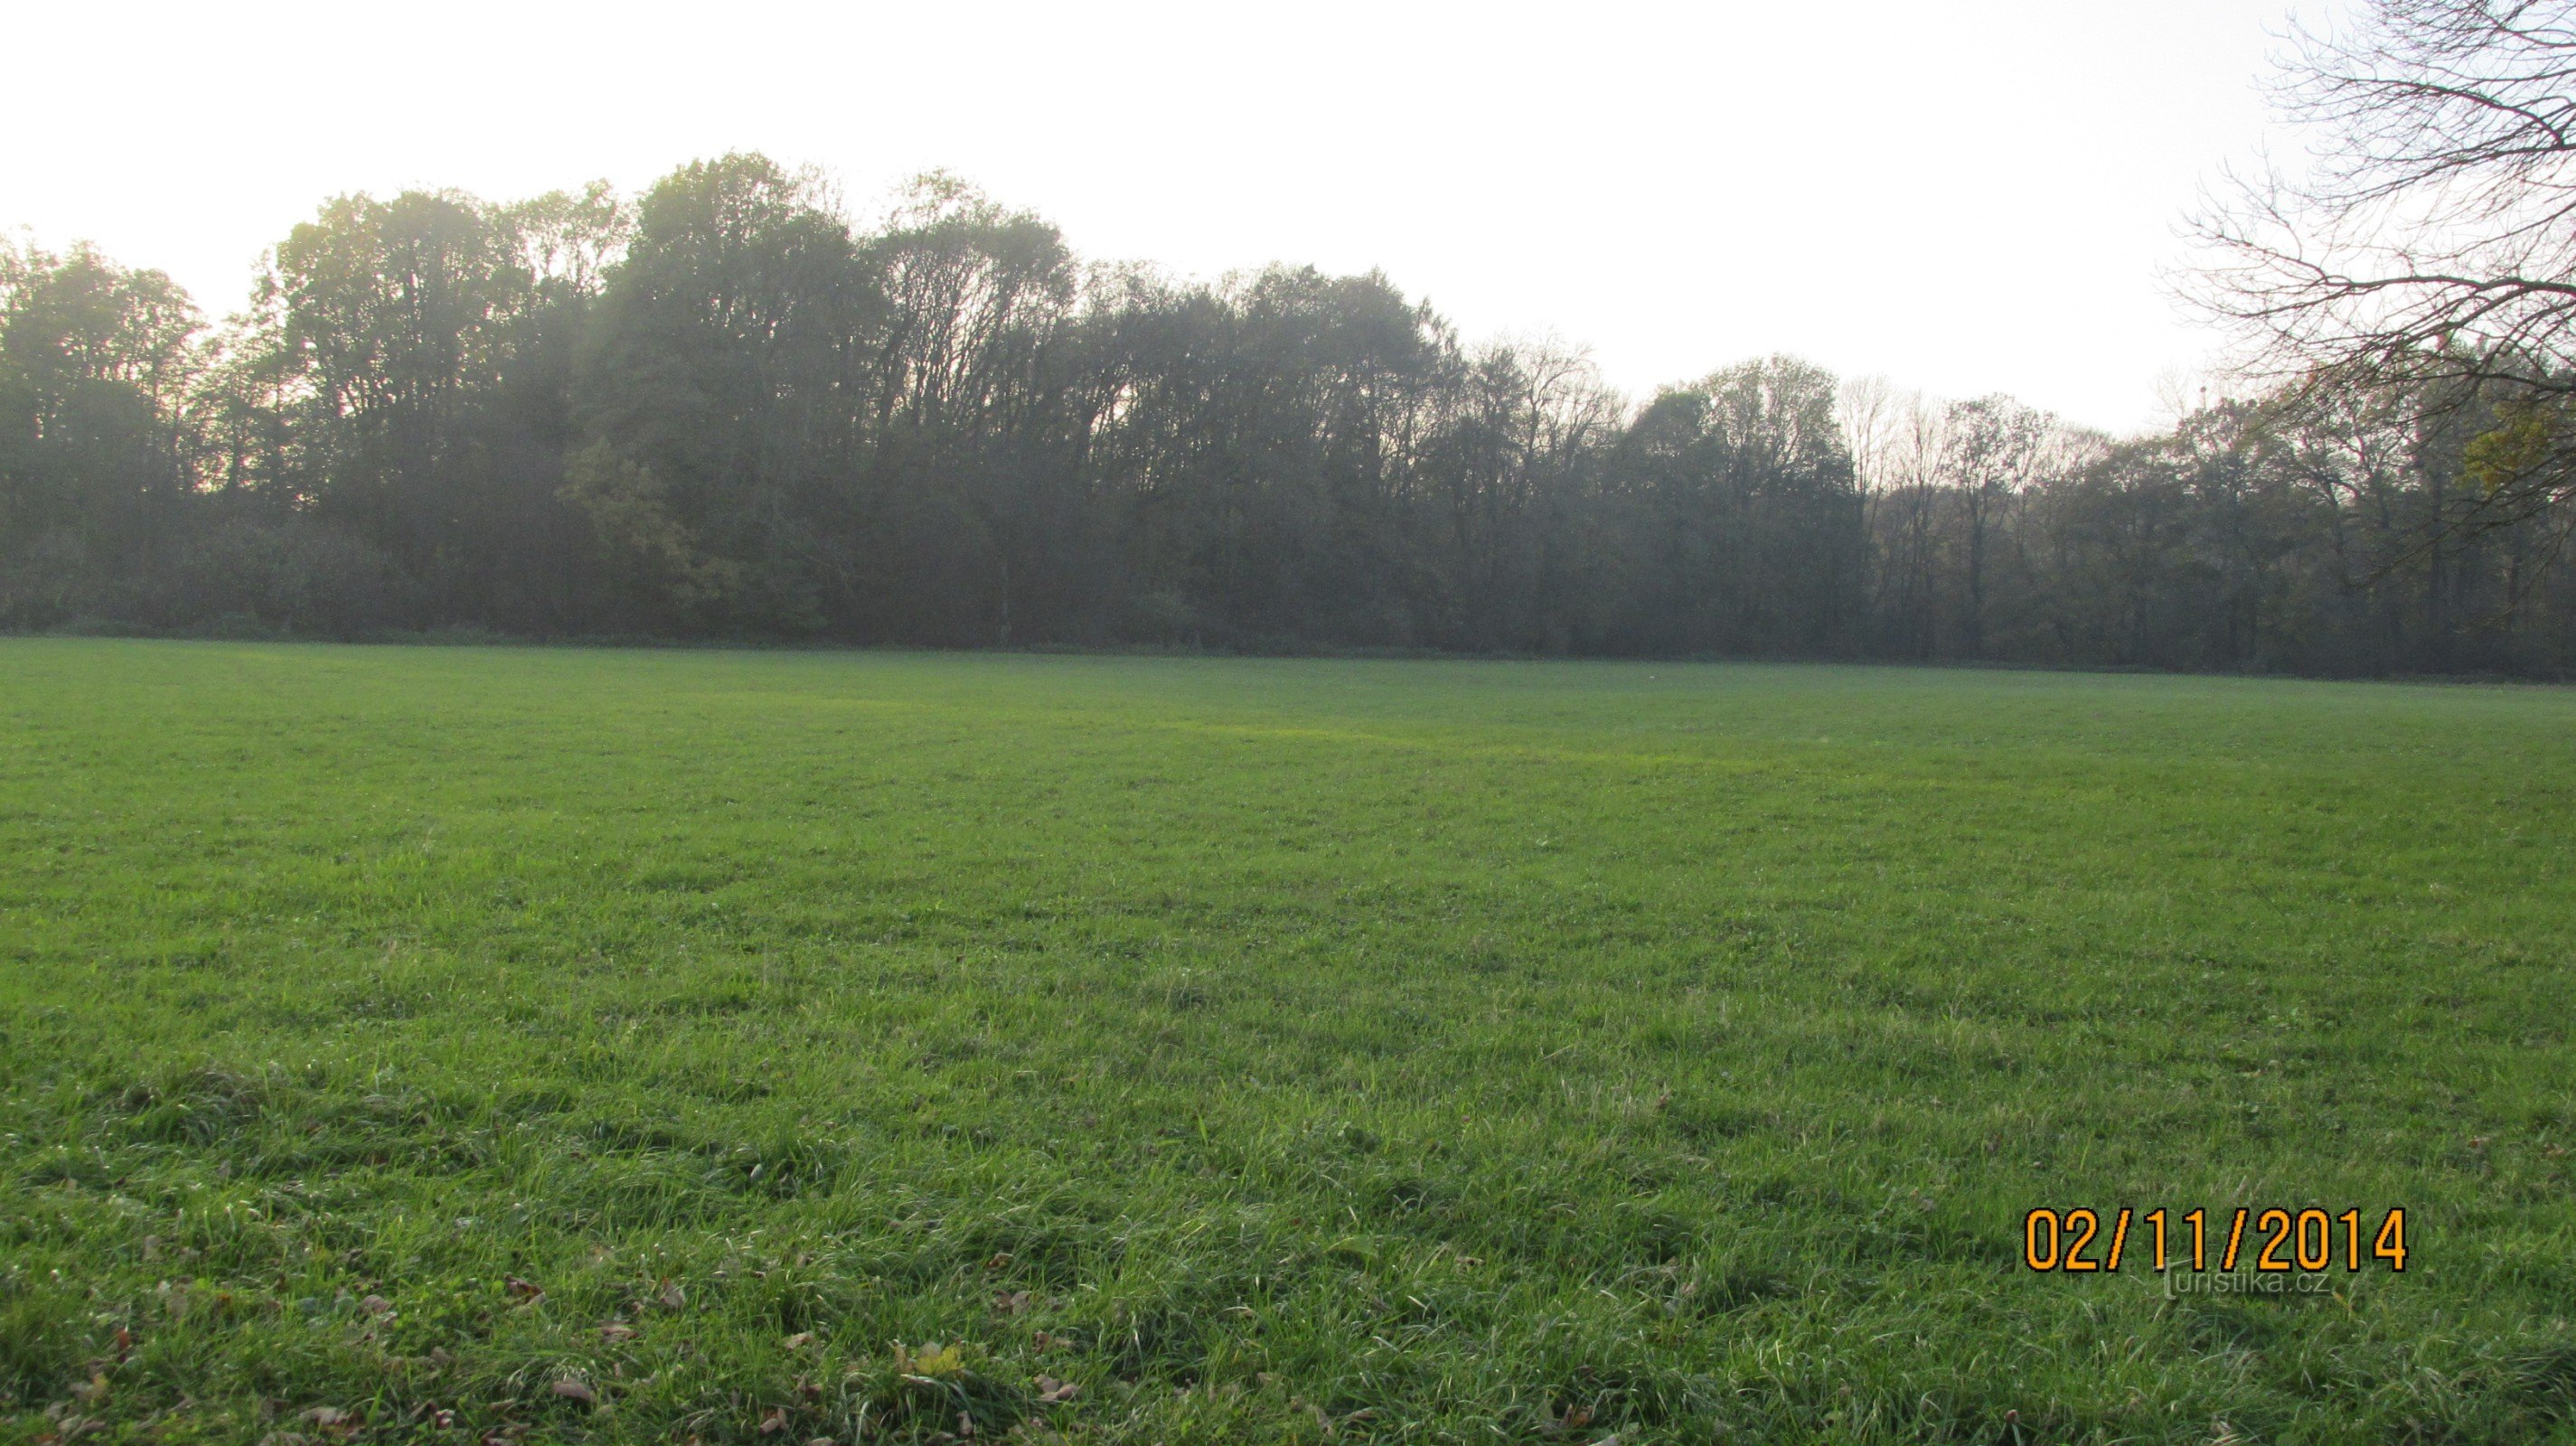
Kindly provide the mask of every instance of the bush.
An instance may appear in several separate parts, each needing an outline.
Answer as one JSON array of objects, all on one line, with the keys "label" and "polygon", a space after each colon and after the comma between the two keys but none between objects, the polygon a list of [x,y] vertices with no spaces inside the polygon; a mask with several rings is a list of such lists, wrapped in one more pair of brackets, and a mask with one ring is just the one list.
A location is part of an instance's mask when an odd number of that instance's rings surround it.
[{"label": "bush", "polygon": [[43,533],[13,553],[0,555],[0,629],[21,630],[57,627],[94,611],[101,602],[100,580],[86,546],[78,536],[65,530]]},{"label": "bush", "polygon": [[136,612],[159,627],[176,628],[216,627],[230,635],[282,632],[331,635],[416,625],[420,610],[419,587],[369,543],[339,528],[298,515],[275,519],[236,518],[194,537],[158,575],[138,580]]}]

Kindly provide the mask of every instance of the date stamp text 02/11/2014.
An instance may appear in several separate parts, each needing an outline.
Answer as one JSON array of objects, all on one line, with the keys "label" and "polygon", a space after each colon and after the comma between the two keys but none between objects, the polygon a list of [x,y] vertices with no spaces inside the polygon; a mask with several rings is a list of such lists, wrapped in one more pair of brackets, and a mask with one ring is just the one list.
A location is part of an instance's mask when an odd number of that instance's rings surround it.
[{"label": "date stamp text 02/11/2014", "polygon": [[2034,1272],[2071,1274],[2116,1272],[2133,1259],[2160,1273],[2172,1270],[2235,1272],[2243,1264],[2261,1273],[2321,1272],[2340,1267],[2348,1273],[2376,1267],[2403,1273],[2407,1262],[2406,1211],[2402,1206],[2384,1211],[2239,1207],[2222,1215],[2198,1208],[2189,1211],[2075,1208],[2062,1211],[2039,1207],[2025,1213],[2023,1265]]}]

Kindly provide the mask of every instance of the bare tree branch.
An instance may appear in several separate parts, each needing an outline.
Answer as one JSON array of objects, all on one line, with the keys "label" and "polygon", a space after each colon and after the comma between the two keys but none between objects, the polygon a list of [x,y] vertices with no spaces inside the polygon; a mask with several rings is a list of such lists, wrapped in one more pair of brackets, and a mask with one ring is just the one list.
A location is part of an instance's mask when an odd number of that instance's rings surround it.
[{"label": "bare tree branch", "polygon": [[2311,138],[2304,169],[2228,175],[2191,227],[2208,260],[2185,294],[2243,340],[2237,371],[2299,403],[2332,409],[2341,393],[2375,390],[2405,399],[2417,435],[2512,432],[2512,444],[2472,442],[2468,469],[2485,491],[2462,508],[2463,524],[2518,521],[2576,490],[2576,0],[2371,0],[2353,24],[2336,30],[2294,29],[2272,92],[2277,106]]}]

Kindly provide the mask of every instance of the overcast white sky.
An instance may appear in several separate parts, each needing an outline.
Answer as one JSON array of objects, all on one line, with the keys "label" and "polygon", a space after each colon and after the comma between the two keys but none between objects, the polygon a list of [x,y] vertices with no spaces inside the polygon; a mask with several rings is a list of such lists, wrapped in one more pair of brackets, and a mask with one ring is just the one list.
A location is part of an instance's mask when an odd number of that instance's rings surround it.
[{"label": "overcast white sky", "polygon": [[633,189],[680,161],[739,147],[825,168],[864,206],[911,172],[942,165],[1059,223],[1079,252],[1209,276],[1278,259],[1388,274],[1476,336],[1548,330],[1590,347],[1612,381],[1636,391],[1774,350],[1953,396],[2007,390],[2084,423],[2125,430],[2157,419],[2159,382],[2214,349],[2165,297],[2158,270],[2182,259],[2174,228],[2213,168],[2264,143],[2267,117],[2254,87],[2290,0],[1714,0],[1688,5],[1591,3],[772,4],[129,5],[18,0],[0,119],[0,223],[50,245],[92,238],[121,260],[169,269],[216,314],[239,304],[257,254],[330,193],[447,184],[502,199],[603,177]]}]

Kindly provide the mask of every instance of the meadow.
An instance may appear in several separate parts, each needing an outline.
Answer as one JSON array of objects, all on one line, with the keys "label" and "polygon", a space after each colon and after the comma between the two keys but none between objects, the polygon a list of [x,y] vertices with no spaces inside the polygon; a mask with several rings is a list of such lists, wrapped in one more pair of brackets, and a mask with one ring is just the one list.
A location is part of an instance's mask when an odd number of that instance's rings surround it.
[{"label": "meadow", "polygon": [[[0,1440],[110,1442],[1416,1442],[2520,1442],[2576,1436],[2576,691],[1796,666],[362,647],[30,639],[0,642]],[[2182,1288],[2141,1261],[2086,1275],[2026,1267],[2028,1210],[2407,1209],[2405,1269],[2335,1263],[2283,1292]]]}]

